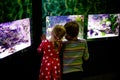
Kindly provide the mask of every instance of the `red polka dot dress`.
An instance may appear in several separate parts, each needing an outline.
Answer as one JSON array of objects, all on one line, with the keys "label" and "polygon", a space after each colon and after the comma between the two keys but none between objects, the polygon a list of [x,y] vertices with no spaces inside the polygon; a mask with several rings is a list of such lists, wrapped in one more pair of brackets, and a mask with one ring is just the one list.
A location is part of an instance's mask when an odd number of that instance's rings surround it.
[{"label": "red polka dot dress", "polygon": [[[47,40],[43,40],[39,47],[38,46],[38,50],[39,54],[42,50],[43,52],[43,56],[41,66],[39,77],[39,80],[61,80],[61,70],[59,69],[61,69],[60,65],[60,61],[59,54],[60,49],[58,50],[59,49],[55,50],[53,44],[53,43]],[[62,46],[62,43],[61,44]]]}]

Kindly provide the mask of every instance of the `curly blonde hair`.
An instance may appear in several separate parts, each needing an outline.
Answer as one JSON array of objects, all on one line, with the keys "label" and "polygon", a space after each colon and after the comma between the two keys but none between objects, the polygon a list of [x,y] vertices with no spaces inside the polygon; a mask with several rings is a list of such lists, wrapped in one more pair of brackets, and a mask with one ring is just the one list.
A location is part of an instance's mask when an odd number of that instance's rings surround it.
[{"label": "curly blonde hair", "polygon": [[64,35],[65,35],[66,31],[64,27],[64,26],[61,25],[57,25],[53,28],[52,33],[52,34],[56,40],[54,42],[54,48],[56,49],[60,49],[61,47],[60,42]]},{"label": "curly blonde hair", "polygon": [[66,32],[65,28],[63,27],[65,26],[59,25],[55,25],[55,26],[52,31],[52,32],[56,37],[56,38],[60,40],[61,39],[62,39]]}]

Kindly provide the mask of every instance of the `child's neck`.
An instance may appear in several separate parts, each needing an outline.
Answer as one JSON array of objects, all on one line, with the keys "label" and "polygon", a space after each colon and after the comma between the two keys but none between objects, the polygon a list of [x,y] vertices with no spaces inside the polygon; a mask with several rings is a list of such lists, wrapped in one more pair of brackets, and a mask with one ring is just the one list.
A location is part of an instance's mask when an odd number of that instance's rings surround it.
[{"label": "child's neck", "polygon": [[49,40],[52,41],[59,41],[61,40],[56,37],[52,36],[51,37]]},{"label": "child's neck", "polygon": [[66,40],[70,41],[77,41],[79,39],[76,37],[72,37]]},{"label": "child's neck", "polygon": [[48,40],[55,42],[53,41],[57,41],[58,40],[53,37],[52,37]]}]

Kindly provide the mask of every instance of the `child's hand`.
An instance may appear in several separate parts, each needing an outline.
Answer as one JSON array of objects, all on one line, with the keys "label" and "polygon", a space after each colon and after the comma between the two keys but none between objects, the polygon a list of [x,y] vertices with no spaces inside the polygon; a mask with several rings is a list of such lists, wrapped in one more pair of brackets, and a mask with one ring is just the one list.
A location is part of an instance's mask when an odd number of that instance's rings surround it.
[{"label": "child's hand", "polygon": [[46,35],[44,33],[43,35],[42,33],[41,40],[45,40],[46,39]]}]

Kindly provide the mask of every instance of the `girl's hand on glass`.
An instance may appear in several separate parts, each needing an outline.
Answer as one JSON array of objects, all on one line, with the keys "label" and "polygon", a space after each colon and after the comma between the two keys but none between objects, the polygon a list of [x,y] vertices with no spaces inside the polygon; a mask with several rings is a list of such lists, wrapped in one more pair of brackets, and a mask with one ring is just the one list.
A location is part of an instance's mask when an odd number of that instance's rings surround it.
[{"label": "girl's hand on glass", "polygon": [[46,39],[46,35],[44,33],[43,35],[42,33],[41,40],[45,40]]}]

